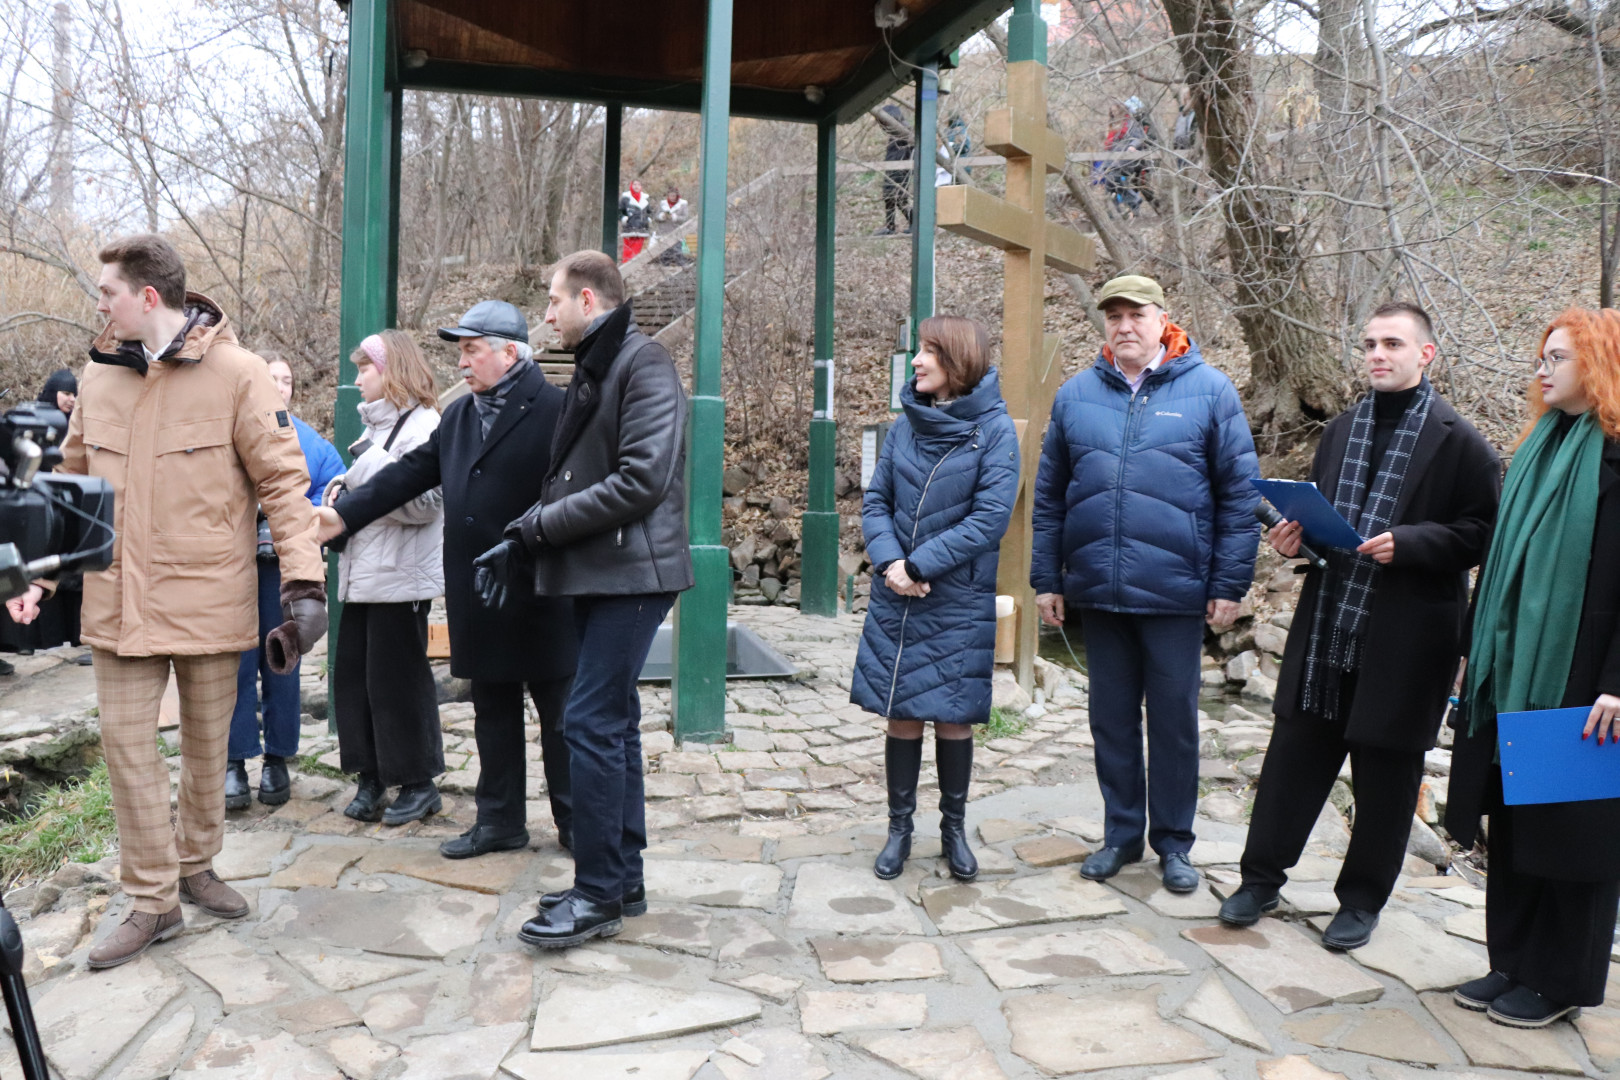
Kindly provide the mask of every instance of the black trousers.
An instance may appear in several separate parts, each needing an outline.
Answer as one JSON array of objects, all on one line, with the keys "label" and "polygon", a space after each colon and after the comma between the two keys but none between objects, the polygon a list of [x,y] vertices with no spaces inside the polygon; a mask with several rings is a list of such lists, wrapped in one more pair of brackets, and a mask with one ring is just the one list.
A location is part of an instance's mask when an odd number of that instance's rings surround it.
[{"label": "black trousers", "polygon": [[[1489,822],[1486,924],[1490,966],[1560,1005],[1597,1006],[1604,1002],[1620,894],[1620,880],[1594,882],[1554,880],[1520,872],[1513,866],[1514,813],[1498,801],[1490,813]],[[1499,779],[1493,786],[1500,792]]]},{"label": "black trousers", "polygon": [[1347,754],[1351,760],[1356,813],[1351,841],[1334,891],[1342,906],[1378,913],[1389,898],[1403,864],[1423,775],[1423,751],[1383,749],[1347,743],[1343,737],[1354,685],[1347,686],[1337,722],[1306,714],[1275,724],[1263,765],[1241,866],[1243,883],[1269,889],[1279,888],[1288,881],[1286,871],[1297,863]]},{"label": "black trousers", "polygon": [[[478,823],[505,833],[526,827],[526,765],[523,697],[526,684],[519,682],[497,682],[474,679],[470,685],[475,714],[475,737],[480,760],[480,774],[475,796]],[[542,762],[553,817],[560,834],[572,836],[572,808],[569,749],[565,737],[564,713],[573,680],[571,676],[560,679],[530,682],[526,687],[539,715]]]},{"label": "black trousers", "polygon": [[386,786],[426,782],[444,772],[443,741],[437,706],[437,693],[427,655],[429,601],[394,603],[344,603],[340,621],[334,672],[334,700],[342,771],[376,776]]}]

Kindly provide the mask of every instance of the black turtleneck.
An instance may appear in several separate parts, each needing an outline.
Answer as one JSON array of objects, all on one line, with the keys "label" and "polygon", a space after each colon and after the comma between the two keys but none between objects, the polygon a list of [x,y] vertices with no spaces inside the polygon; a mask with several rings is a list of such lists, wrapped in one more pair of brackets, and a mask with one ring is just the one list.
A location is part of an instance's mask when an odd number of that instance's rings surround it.
[{"label": "black turtleneck", "polygon": [[1374,391],[1375,423],[1370,460],[1375,473],[1381,466],[1385,452],[1405,412],[1414,399],[1421,384],[1404,390],[1391,392]]}]

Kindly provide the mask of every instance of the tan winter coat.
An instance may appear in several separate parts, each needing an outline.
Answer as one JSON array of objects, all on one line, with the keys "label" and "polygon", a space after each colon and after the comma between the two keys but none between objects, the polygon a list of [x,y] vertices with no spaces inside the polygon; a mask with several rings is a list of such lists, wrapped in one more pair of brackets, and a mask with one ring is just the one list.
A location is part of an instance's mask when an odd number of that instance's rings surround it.
[{"label": "tan winter coat", "polygon": [[140,342],[119,342],[106,330],[93,344],[64,447],[63,471],[105,478],[114,489],[116,538],[109,570],[85,575],[81,639],[124,656],[187,655],[240,651],[257,646],[256,504],[264,507],[279,557],[282,581],[324,582],[325,568],[315,541],[316,518],[306,494],[310,481],[295,430],[263,360],[238,345],[228,321],[216,304],[199,294],[188,294],[186,328],[149,369]]}]

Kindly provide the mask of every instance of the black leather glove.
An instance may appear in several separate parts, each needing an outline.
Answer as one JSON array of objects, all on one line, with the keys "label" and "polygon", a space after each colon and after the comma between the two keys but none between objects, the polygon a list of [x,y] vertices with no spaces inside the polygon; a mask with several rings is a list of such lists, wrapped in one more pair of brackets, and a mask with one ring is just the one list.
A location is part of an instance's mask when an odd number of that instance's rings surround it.
[{"label": "black leather glove", "polygon": [[507,538],[474,559],[475,574],[474,587],[483,606],[498,609],[504,606],[511,586],[520,566],[526,560],[521,542]]},{"label": "black leather glove", "polygon": [[327,631],[328,621],[324,584],[317,582],[288,581],[283,583],[281,590],[282,611],[285,621],[268,635],[264,644],[269,665],[277,674],[289,674],[294,670],[301,656],[308,653]]}]

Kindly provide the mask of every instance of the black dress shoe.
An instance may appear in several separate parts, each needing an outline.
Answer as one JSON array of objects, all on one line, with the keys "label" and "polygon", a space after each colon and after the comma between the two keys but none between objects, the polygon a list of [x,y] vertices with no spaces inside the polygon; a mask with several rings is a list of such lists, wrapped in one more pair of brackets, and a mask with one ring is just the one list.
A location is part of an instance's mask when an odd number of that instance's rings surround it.
[{"label": "black dress shoe", "polygon": [[1263,914],[1278,907],[1281,899],[1277,892],[1263,889],[1258,886],[1245,886],[1241,887],[1223,902],[1219,911],[1219,919],[1228,926],[1247,927],[1256,924]]},{"label": "black dress shoe", "polygon": [[356,794],[344,811],[345,816],[355,820],[367,822],[376,822],[381,820],[382,814],[381,804],[386,790],[376,775],[360,774]]},{"label": "black dress shoe", "polygon": [[1494,1001],[1514,988],[1516,981],[1504,973],[1493,971],[1485,976],[1463,984],[1455,989],[1453,993],[1454,1002],[1460,1007],[1474,1012],[1486,1012]]},{"label": "black dress shoe", "polygon": [[285,757],[264,754],[258,797],[261,804],[274,806],[286,803],[290,797],[290,780]]},{"label": "black dress shoe", "polygon": [[622,929],[622,907],[619,902],[597,903],[570,891],[567,898],[523,924],[518,934],[521,940],[541,948],[565,948],[580,944],[594,937],[611,937]]},{"label": "black dress shoe", "polygon": [[225,781],[225,806],[228,811],[245,809],[250,805],[252,797],[244,760],[228,760]]},{"label": "black dress shoe", "polygon": [[1189,856],[1183,852],[1173,852],[1161,858],[1162,881],[1168,891],[1178,894],[1190,894],[1197,889],[1201,879],[1196,869],[1191,865]]},{"label": "black dress shoe", "polygon": [[1324,931],[1322,937],[1322,944],[1328,949],[1346,951],[1361,947],[1367,943],[1379,921],[1379,914],[1342,906]]},{"label": "black dress shoe", "polygon": [[457,837],[444,841],[439,849],[442,856],[451,859],[464,859],[500,851],[519,850],[527,847],[530,841],[529,833],[524,828],[513,832],[500,832],[488,826],[475,824],[472,828]]},{"label": "black dress shoe", "polygon": [[428,817],[442,811],[442,800],[439,792],[430,780],[422,783],[403,785],[398,796],[381,817],[385,825],[400,825]]},{"label": "black dress shoe", "polygon": [[[640,882],[625,891],[621,901],[622,913],[624,917],[637,917],[646,913],[648,907],[646,897],[644,882]],[[543,894],[539,902],[539,911],[544,912],[561,903],[572,894],[572,890]]]},{"label": "black dress shoe", "polygon": [[1140,846],[1130,850],[1111,847],[1104,847],[1086,858],[1081,866],[1080,874],[1087,879],[1101,881],[1116,875],[1124,866],[1141,860],[1143,852]]},{"label": "black dress shoe", "polygon": [[1487,1010],[1487,1017],[1497,1024],[1524,1029],[1544,1028],[1559,1019],[1567,1016],[1572,1019],[1580,1014],[1580,1007],[1556,1003],[1524,985],[1520,985],[1502,994],[1492,1001]]}]

